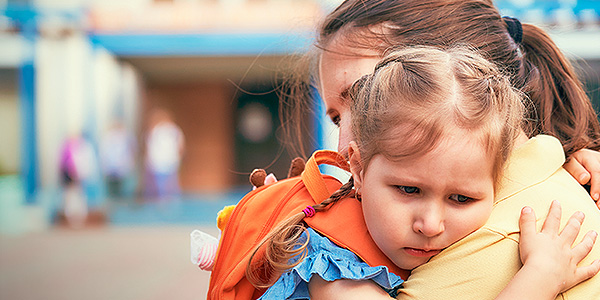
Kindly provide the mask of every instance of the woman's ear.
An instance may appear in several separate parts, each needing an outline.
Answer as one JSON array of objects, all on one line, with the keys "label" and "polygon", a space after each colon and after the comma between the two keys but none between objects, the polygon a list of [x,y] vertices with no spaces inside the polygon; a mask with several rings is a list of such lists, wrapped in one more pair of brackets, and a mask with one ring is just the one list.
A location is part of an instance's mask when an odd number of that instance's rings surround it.
[{"label": "woman's ear", "polygon": [[348,150],[350,169],[354,181],[354,185],[356,190],[360,190],[362,185],[364,170],[362,165],[362,161],[360,156],[360,152],[358,146],[355,141],[351,141],[349,144]]}]

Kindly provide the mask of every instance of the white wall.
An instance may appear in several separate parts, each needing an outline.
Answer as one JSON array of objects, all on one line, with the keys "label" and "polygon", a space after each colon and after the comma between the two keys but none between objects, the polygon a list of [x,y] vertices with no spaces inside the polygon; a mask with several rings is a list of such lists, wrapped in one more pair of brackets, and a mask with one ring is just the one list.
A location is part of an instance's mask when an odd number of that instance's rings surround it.
[{"label": "white wall", "polygon": [[16,34],[4,33],[0,32],[0,45],[2,45],[2,49],[0,52],[0,68],[18,68],[25,56],[25,52],[28,48],[25,39],[21,36]]},{"label": "white wall", "polygon": [[40,177],[42,186],[59,186],[58,163],[62,141],[67,135],[82,132],[85,113],[84,108],[85,92],[85,60],[89,53],[89,48],[82,36],[72,36],[60,39],[40,38],[38,42],[35,61],[36,73],[36,104],[38,148]]},{"label": "white wall", "polygon": [[[84,34],[75,34],[61,39],[41,38],[37,44],[36,61],[36,98],[38,149],[42,187],[59,187],[59,156],[63,141],[69,136],[86,132],[93,140],[94,144],[100,144],[99,140],[108,127],[119,117],[133,133],[137,129],[139,92],[138,87],[139,78],[135,70],[119,62],[112,54],[101,48],[94,48]],[[122,114],[118,117],[119,110]]]},{"label": "white wall", "polygon": [[137,134],[141,129],[141,90],[143,87],[141,76],[137,70],[130,65],[124,64],[122,67],[122,96],[124,112],[124,122],[126,127],[130,132],[133,135]]},{"label": "white wall", "polygon": [[110,53],[103,49],[97,49],[93,62],[93,73],[91,78],[93,82],[93,87],[94,107],[97,119],[97,135],[101,136],[103,132],[110,124],[113,120],[113,113],[119,104],[120,96],[120,89],[122,82],[121,68],[118,62]]},{"label": "white wall", "polygon": [[131,135],[135,135],[139,131],[140,113],[139,108],[140,96],[140,76],[137,71],[131,66],[125,63],[119,62],[114,56],[104,49],[96,49],[94,60],[93,79],[94,100],[97,128],[97,135],[100,140],[115,121],[122,122],[126,129]]},{"label": "white wall", "polygon": [[71,9],[83,7],[87,6],[92,0],[33,0],[32,2],[36,7],[48,9]]}]

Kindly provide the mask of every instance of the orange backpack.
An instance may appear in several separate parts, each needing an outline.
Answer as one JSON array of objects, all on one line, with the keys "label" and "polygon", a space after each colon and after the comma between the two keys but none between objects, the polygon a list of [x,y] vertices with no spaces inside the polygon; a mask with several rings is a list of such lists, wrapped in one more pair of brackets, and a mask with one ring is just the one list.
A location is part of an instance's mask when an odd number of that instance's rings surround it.
[{"label": "orange backpack", "polygon": [[[318,168],[318,164],[329,164],[348,171],[349,167],[345,159],[335,151],[316,151],[307,162],[301,176],[278,181],[254,190],[242,198],[233,211],[226,226],[223,230],[209,284],[208,299],[223,300],[241,299],[242,300],[255,299],[261,296],[265,290],[256,288],[245,278],[245,271],[254,248],[277,224],[303,210],[306,206],[320,203],[341,187],[341,183],[333,177],[321,174]],[[378,248],[368,232],[363,217],[360,202],[353,198],[346,198],[339,201],[328,210],[316,213],[313,217],[303,219],[309,226],[343,248],[349,249],[371,266],[385,265],[392,272],[404,278],[408,276],[408,271],[400,269],[391,262]]]}]

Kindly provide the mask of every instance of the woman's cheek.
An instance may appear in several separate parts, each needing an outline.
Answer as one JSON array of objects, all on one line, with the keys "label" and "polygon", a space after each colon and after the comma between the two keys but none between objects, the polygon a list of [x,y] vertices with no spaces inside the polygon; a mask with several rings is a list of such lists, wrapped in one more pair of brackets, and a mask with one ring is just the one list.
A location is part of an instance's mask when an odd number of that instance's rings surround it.
[{"label": "woman's cheek", "polygon": [[353,138],[351,132],[351,126],[350,117],[351,117],[349,114],[344,117],[342,117],[340,122],[339,125],[339,133],[338,152],[347,157],[348,155],[348,150],[349,142],[353,140]]}]

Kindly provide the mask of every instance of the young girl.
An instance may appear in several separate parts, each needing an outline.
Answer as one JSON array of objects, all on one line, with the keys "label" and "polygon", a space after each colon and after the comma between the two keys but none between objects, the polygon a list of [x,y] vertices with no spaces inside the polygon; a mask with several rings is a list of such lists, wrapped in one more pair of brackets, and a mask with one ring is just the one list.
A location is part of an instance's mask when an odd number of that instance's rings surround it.
[{"label": "young girl", "polygon": [[543,30],[531,24],[522,24],[513,18],[503,18],[490,0],[347,0],[327,16],[319,28],[316,45],[318,49],[311,58],[319,62],[310,74],[298,71],[297,82],[292,82],[290,96],[281,105],[289,113],[283,119],[291,140],[303,136],[299,131],[307,126],[291,126],[306,119],[305,114],[315,106],[309,101],[311,90],[306,87],[312,84],[310,76],[317,74],[321,97],[325,103],[327,114],[340,129],[339,151],[344,154],[351,138],[349,112],[345,91],[355,80],[372,71],[375,63],[381,59],[388,49],[407,46],[426,45],[445,47],[449,45],[464,44],[479,49],[484,57],[495,64],[508,75],[513,86],[526,94],[533,104],[526,112],[530,137],[540,134],[548,134],[559,138],[569,159],[565,167],[581,184],[591,183],[590,194],[596,201],[600,200],[600,155],[597,151],[600,146],[600,128],[597,117],[573,68],[558,48]]},{"label": "young girl", "polygon": [[[362,77],[349,88],[347,94],[351,109],[352,131],[355,141],[350,142],[349,151],[352,179],[340,189],[348,196],[354,187],[355,196],[361,203],[365,222],[373,239],[382,252],[400,268],[413,270],[484,225],[491,213],[497,188],[503,175],[504,165],[517,140],[526,138],[521,130],[523,109],[520,95],[491,63],[464,47],[452,48],[446,51],[425,47],[396,50],[378,63],[373,73]],[[252,261],[248,269],[249,278],[257,285],[272,285],[261,299],[322,299],[345,298],[369,299],[379,296],[395,296],[403,280],[383,267],[368,266],[350,251],[340,248],[311,228],[304,228],[303,218],[312,216],[309,207],[307,212],[300,213],[282,224],[264,239],[266,261]],[[535,234],[535,218],[529,209],[524,209],[521,254],[524,265],[514,279],[497,298],[514,300],[516,295],[528,299],[553,299],[560,292],[596,274],[600,268],[600,260],[589,266],[577,268],[576,264],[586,256],[596,236],[590,232],[583,242],[571,249],[583,217],[577,214],[571,218],[565,230],[559,235],[560,212],[555,204],[541,234]],[[313,207],[318,213],[336,204],[325,203]],[[266,282],[259,282],[265,273],[274,275]],[[338,201],[355,201],[350,197]]]}]

